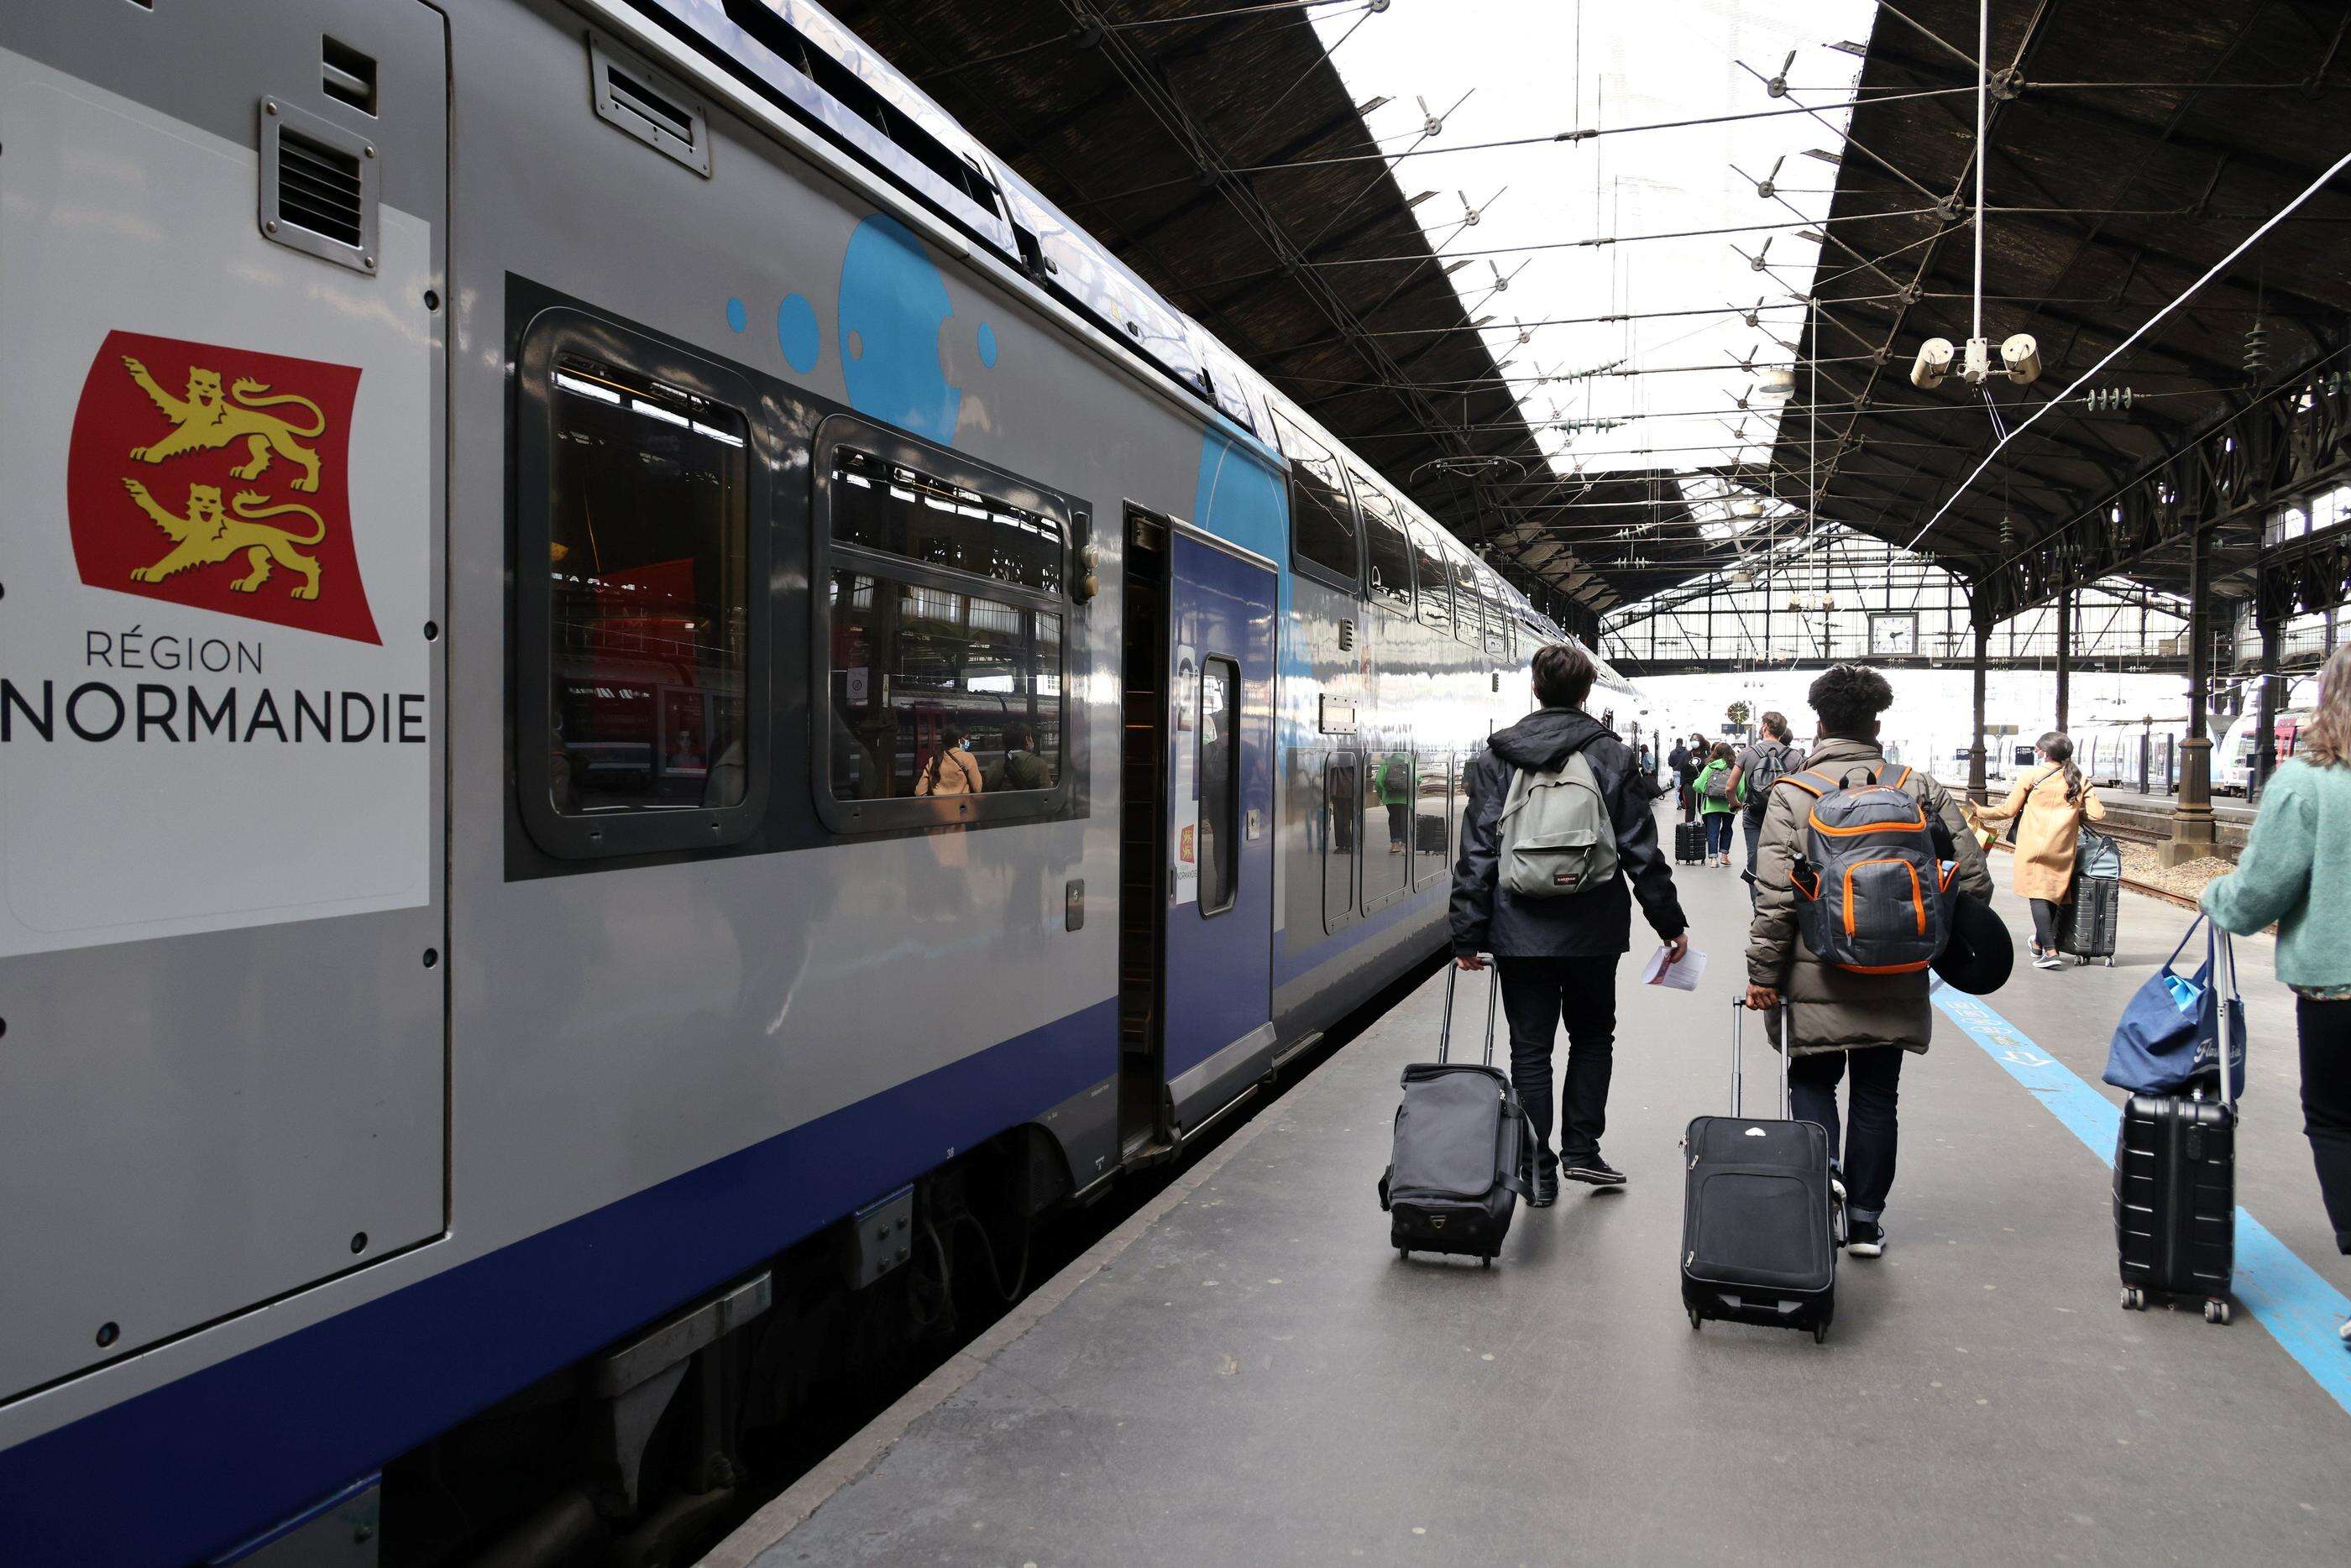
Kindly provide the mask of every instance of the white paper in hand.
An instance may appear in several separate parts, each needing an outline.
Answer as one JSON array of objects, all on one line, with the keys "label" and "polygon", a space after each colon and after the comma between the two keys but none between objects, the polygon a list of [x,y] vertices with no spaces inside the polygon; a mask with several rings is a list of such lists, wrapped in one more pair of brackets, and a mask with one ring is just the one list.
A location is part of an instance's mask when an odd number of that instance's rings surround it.
[{"label": "white paper in hand", "polygon": [[1642,984],[1666,986],[1685,991],[1695,991],[1707,965],[1707,953],[1694,949],[1688,950],[1678,962],[1668,962],[1669,948],[1661,945],[1645,965],[1641,978]]}]

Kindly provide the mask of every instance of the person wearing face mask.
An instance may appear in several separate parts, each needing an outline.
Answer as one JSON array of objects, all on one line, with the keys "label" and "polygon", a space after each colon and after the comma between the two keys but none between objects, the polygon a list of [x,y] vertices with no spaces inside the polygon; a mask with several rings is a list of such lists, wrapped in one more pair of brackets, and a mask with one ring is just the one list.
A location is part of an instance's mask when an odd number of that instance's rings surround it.
[{"label": "person wearing face mask", "polygon": [[2035,742],[2036,766],[2018,780],[1998,808],[1970,808],[1973,821],[1988,824],[2018,818],[2013,869],[2013,890],[2030,902],[2034,928],[2032,950],[2035,968],[2053,971],[2064,965],[2056,947],[2058,909],[2070,896],[2081,824],[2104,820],[2106,813],[2095,790],[2074,763],[2074,744],[2064,733],[2051,731]]}]

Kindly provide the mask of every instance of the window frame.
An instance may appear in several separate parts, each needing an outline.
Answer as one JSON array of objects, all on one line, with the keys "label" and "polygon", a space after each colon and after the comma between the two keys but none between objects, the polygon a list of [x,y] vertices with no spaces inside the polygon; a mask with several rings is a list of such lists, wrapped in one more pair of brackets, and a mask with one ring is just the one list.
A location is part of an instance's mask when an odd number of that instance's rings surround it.
[{"label": "window frame", "polygon": [[[977,826],[1063,817],[1076,798],[1083,741],[1082,705],[1072,700],[1079,606],[1070,595],[1072,541],[1079,529],[1079,511],[1060,493],[855,415],[833,414],[820,422],[810,446],[810,785],[818,818],[832,835],[852,838],[956,825]],[[833,793],[831,763],[832,578],[841,570],[857,570],[886,581],[984,598],[1061,618],[1059,659],[1061,748],[1051,788],[967,795],[842,799]],[[833,473],[837,451],[844,445],[1052,521],[1062,532],[1062,589],[1049,592],[837,541],[832,534]]]},{"label": "window frame", "polygon": [[[1201,919],[1210,919],[1230,912],[1236,906],[1244,861],[1241,850],[1246,841],[1243,807],[1241,804],[1242,749],[1238,729],[1243,690],[1238,659],[1231,654],[1203,653],[1198,667],[1195,712],[1199,717],[1194,731],[1194,777],[1199,790],[1197,825],[1205,825],[1208,775],[1207,764],[1205,690],[1210,666],[1222,666],[1228,674],[1231,700],[1224,718],[1231,730],[1227,769],[1231,811],[1230,875],[1224,888],[1224,901],[1211,909],[1204,897],[1195,900]],[[1204,869],[1207,863],[1204,856],[1199,862]]]},{"label": "window frame", "polygon": [[[1348,465],[1349,481],[1355,493],[1364,597],[1369,604],[1407,621],[1416,618],[1416,551],[1406,515],[1397,501],[1353,465]],[[1391,593],[1373,587],[1372,529],[1380,523],[1393,528],[1404,545],[1404,591],[1400,599]]]},{"label": "window frame", "polygon": [[[771,434],[758,416],[762,401],[753,381],[732,369],[646,337],[607,318],[570,306],[550,306],[537,313],[522,330],[515,376],[516,491],[511,712],[516,800],[528,836],[547,854],[565,861],[729,847],[754,836],[765,817],[773,769],[773,596],[767,588],[775,557]],[[744,527],[745,639],[740,724],[745,751],[743,797],[729,806],[621,810],[576,816],[556,809],[547,742],[553,714],[553,583],[549,574],[529,572],[525,563],[548,561],[554,536],[553,491],[556,363],[566,353],[596,359],[728,408],[743,421],[745,438],[740,513]]]},{"label": "window frame", "polygon": [[[1322,854],[1319,867],[1324,933],[1332,935],[1354,924],[1361,916],[1361,833],[1364,780],[1364,753],[1353,748],[1341,747],[1323,753],[1319,809],[1322,816]],[[1346,853],[1346,898],[1335,911],[1331,905],[1331,864],[1336,851],[1337,827],[1343,818],[1356,841]],[[1333,810],[1331,789],[1332,772],[1343,766],[1354,775],[1354,803],[1351,813]]]},{"label": "window frame", "polygon": [[[1407,533],[1415,551],[1416,618],[1422,624],[1452,634],[1455,614],[1451,561],[1439,541],[1437,526],[1416,517],[1407,517]],[[1444,575],[1444,582],[1432,589],[1421,566],[1433,561]]]},{"label": "window frame", "polygon": [[[1364,595],[1364,530],[1362,516],[1350,488],[1346,463],[1331,446],[1299,427],[1278,410],[1271,415],[1276,446],[1290,467],[1285,476],[1285,504],[1289,513],[1287,547],[1292,573],[1359,598]],[[1298,508],[1293,495],[1301,483],[1298,471],[1311,455],[1316,462],[1327,462],[1337,477],[1336,491],[1349,520],[1356,564],[1352,576],[1343,577],[1336,569],[1301,556],[1298,548]],[[1301,448],[1312,448],[1311,453],[1301,455]]]}]

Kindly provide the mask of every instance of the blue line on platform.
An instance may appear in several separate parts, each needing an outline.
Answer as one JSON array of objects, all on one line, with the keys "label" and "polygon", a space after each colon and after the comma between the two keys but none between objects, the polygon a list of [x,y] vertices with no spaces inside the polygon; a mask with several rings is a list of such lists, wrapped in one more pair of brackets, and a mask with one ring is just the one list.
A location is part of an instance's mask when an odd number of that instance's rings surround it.
[{"label": "blue line on platform", "polygon": [[[2232,1294],[2346,1413],[2351,1413],[2351,1355],[2338,1335],[2338,1325],[2351,1312],[2351,1300],[2283,1245],[2241,1205],[2236,1211],[2237,1242]],[[1937,1006],[2110,1168],[2120,1123],[2120,1109],[1994,1010],[1972,996],[1938,984],[1932,996]]]}]

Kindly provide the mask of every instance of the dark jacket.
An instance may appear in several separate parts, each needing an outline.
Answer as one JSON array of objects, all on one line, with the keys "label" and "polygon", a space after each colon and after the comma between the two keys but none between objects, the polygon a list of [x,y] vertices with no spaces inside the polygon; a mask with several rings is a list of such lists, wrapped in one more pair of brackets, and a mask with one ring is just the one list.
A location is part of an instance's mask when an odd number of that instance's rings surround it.
[{"label": "dark jacket", "polygon": [[[1630,939],[1629,881],[1649,924],[1668,941],[1687,925],[1675,894],[1669,866],[1661,854],[1648,791],[1638,786],[1635,758],[1615,735],[1581,710],[1544,709],[1494,734],[1468,768],[1468,798],[1450,904],[1451,946],[1456,954],[1491,952],[1501,957],[1613,957],[1627,950]],[[1517,769],[1553,769],[1578,750],[1586,753],[1616,829],[1620,874],[1604,886],[1572,898],[1520,900],[1498,888],[1499,816]]]}]

